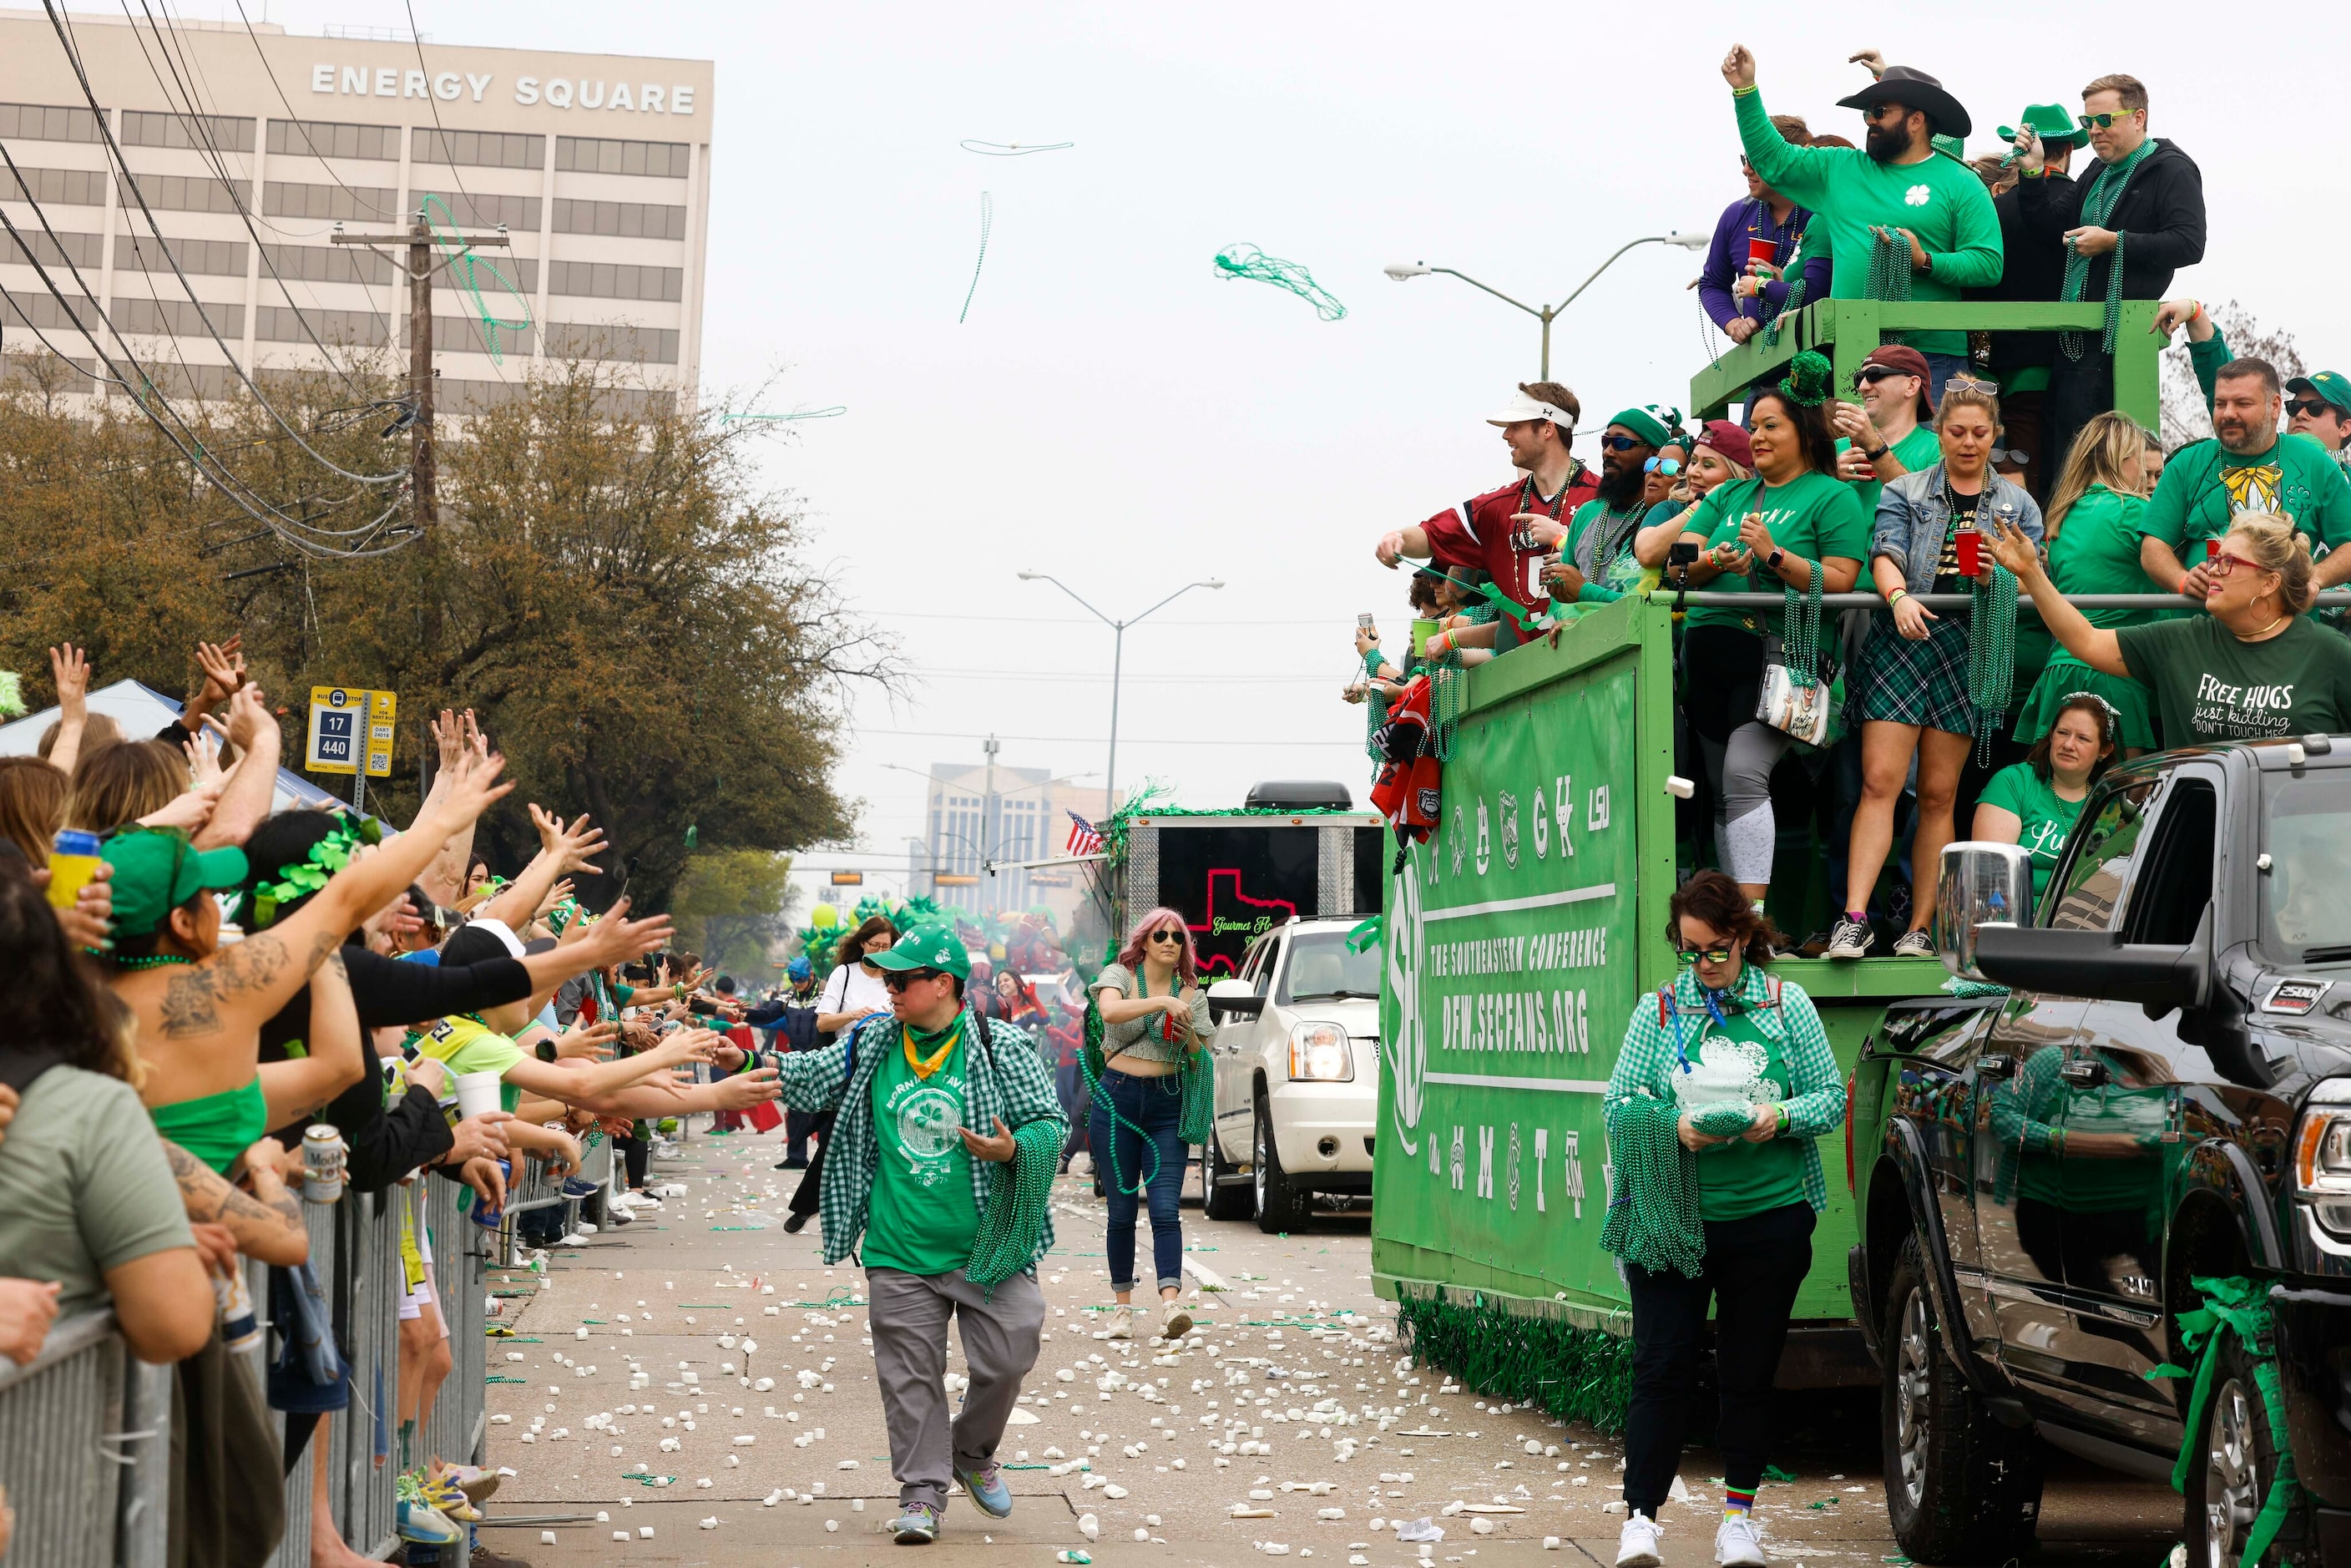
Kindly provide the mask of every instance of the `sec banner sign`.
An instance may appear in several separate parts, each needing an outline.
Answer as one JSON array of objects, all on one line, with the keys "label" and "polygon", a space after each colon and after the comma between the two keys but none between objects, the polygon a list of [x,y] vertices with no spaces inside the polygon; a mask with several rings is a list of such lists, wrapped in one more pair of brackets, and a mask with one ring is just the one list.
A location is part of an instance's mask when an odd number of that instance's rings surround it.
[{"label": "sec banner sign", "polygon": [[390,776],[396,707],[396,694],[336,686],[312,687],[304,768],[308,772],[350,774],[359,770],[362,758],[367,777],[381,778]]}]

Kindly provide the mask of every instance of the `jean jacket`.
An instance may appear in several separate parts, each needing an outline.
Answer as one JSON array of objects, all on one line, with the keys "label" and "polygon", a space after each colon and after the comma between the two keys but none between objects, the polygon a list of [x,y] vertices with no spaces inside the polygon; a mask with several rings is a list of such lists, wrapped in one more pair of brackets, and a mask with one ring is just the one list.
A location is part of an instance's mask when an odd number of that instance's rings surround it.
[{"label": "jean jacket", "polygon": [[[1903,571],[1907,587],[1913,594],[1930,591],[1950,518],[1945,497],[1945,466],[1939,462],[1928,469],[1907,474],[1884,485],[1878,503],[1872,541],[1872,557],[1890,559]],[[2039,545],[2044,534],[2040,507],[2023,488],[1995,473],[1990,476],[1986,501],[1980,505],[1978,527],[1989,533],[1991,518],[1983,515],[1983,507],[2018,525]]]}]

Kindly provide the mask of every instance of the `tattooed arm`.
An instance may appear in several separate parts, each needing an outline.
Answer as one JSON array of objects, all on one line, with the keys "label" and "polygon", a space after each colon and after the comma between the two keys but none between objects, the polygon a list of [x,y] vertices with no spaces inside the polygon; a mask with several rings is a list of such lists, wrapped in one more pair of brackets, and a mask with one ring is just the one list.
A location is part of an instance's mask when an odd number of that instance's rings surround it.
[{"label": "tattooed arm", "polygon": [[308,1234],[298,1200],[287,1188],[276,1163],[281,1151],[274,1140],[263,1139],[246,1155],[246,1173],[256,1190],[249,1195],[167,1139],[162,1145],[191,1223],[222,1225],[235,1238],[239,1250],[273,1266],[290,1267],[308,1260]]}]

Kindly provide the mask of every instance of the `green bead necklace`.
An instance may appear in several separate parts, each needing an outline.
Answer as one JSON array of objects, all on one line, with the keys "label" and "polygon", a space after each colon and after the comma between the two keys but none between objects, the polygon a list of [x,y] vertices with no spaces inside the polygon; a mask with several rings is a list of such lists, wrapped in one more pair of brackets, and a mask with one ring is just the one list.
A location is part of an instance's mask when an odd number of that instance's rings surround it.
[{"label": "green bead necklace", "polygon": [[192,957],[169,954],[156,954],[143,956],[116,957],[113,961],[117,968],[130,970],[143,970],[180,965],[193,966],[197,961]]}]

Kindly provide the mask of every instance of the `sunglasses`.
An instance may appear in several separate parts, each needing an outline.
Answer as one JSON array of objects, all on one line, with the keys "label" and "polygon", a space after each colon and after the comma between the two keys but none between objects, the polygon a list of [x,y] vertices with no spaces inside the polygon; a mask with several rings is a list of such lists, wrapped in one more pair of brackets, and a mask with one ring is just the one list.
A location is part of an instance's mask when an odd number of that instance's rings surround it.
[{"label": "sunglasses", "polygon": [[1684,466],[1680,459],[1653,456],[1644,461],[1644,472],[1661,474],[1669,477],[1677,476]]},{"label": "sunglasses", "polygon": [[1162,929],[1149,934],[1145,940],[1152,943],[1165,942],[1173,945],[1180,946],[1183,940],[1183,933],[1173,929]]},{"label": "sunglasses", "polygon": [[1854,385],[1875,384],[1892,376],[1913,374],[1884,366],[1869,366],[1855,372]]},{"label": "sunglasses", "polygon": [[2022,466],[2029,465],[2031,458],[2029,453],[2020,448],[1993,446],[1988,453],[1988,460],[1996,465],[2005,463]]},{"label": "sunglasses", "polygon": [[1648,444],[1636,438],[1618,435],[1602,435],[1600,444],[1609,451],[1623,453]]},{"label": "sunglasses", "polygon": [[2285,401],[2284,409],[2289,416],[2301,415],[2314,417],[2325,412],[2335,411],[2337,406],[2323,399],[2299,399]]},{"label": "sunglasses", "polygon": [[1911,111],[1909,106],[1896,102],[1885,102],[1865,107],[1863,111],[1865,120],[1876,120],[1891,114],[1898,119]]},{"label": "sunglasses", "polygon": [[2110,128],[2118,121],[2127,121],[2137,110],[2108,111],[2093,114],[2087,113],[2077,115],[2075,120],[2084,131]]},{"label": "sunglasses", "polygon": [[901,993],[914,983],[939,978],[945,972],[935,968],[923,968],[910,971],[893,971],[885,973],[883,980],[887,990],[893,994]]},{"label": "sunglasses", "polygon": [[1683,965],[1693,966],[1702,963],[1719,966],[1729,962],[1735,955],[1732,949],[1719,946],[1707,949],[1686,948],[1678,950],[1677,956]]}]

